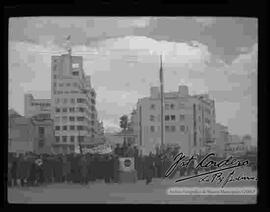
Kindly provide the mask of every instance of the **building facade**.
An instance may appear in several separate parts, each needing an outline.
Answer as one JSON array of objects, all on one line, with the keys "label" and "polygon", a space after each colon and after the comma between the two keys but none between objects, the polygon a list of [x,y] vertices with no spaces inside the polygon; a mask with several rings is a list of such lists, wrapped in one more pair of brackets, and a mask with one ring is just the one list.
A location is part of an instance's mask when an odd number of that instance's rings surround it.
[{"label": "building facade", "polygon": [[51,119],[44,118],[43,114],[34,116],[30,118],[22,116],[16,113],[12,112],[9,115],[9,139],[8,150],[9,152],[20,153],[33,152],[39,154],[47,153],[48,154],[52,153],[51,144],[54,142],[53,123]]},{"label": "building facade", "polygon": [[70,153],[78,150],[79,145],[85,145],[94,141],[97,135],[98,122],[97,121],[96,98],[96,91],[92,88],[90,76],[86,76],[83,69],[83,60],[82,56],[72,56],[70,50],[69,53],[58,56],[52,56],[51,63],[52,72],[51,77],[52,116],[54,121],[55,142],[53,146],[56,153],[60,153],[65,152]]},{"label": "building facade", "polygon": [[43,116],[47,118],[50,118],[51,116],[51,99],[34,99],[33,95],[31,94],[25,94],[24,97],[24,113],[25,117],[29,118],[36,115],[41,114]]},{"label": "building facade", "polygon": [[[189,95],[188,86],[180,86],[177,92],[164,93],[164,126],[165,138],[164,145],[175,145],[180,147],[180,151],[187,155],[206,151],[206,145],[215,141],[215,105],[213,100],[209,99],[208,95],[199,95],[193,96]],[[160,92],[158,87],[151,87],[150,93],[150,97],[146,97],[138,100],[137,107],[133,115],[134,124],[134,131],[137,135],[137,142],[143,154],[149,154],[149,152],[155,152],[156,147],[161,145],[161,120],[160,113],[161,109],[160,96]]]},{"label": "building facade", "polygon": [[229,136],[228,127],[223,125],[219,123],[216,123],[215,130],[216,139],[215,146],[216,147],[214,152],[219,156],[221,157],[225,156],[225,148],[227,144],[229,141]]}]

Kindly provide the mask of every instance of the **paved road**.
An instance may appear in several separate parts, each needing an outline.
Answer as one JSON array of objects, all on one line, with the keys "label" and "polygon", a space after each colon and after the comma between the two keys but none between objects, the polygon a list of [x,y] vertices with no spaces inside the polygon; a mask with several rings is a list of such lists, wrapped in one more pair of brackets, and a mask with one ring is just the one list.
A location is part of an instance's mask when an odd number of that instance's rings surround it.
[{"label": "paved road", "polygon": [[[185,187],[192,187],[196,186],[201,187],[205,186],[208,187],[220,187],[220,185],[213,183],[205,183],[203,184],[198,182],[199,178],[195,178],[175,184],[173,180],[168,180],[154,179],[150,185],[145,185],[145,181],[139,181],[134,184],[106,184],[102,182],[89,183],[88,185],[72,184],[52,184],[47,186],[23,188],[8,188],[8,201],[11,203],[154,203],[165,204],[169,203],[180,204],[248,204],[256,203],[256,195],[233,195],[220,195],[216,196],[210,195],[181,195],[171,196],[166,193],[167,189],[174,186]],[[239,182],[234,182],[227,185],[229,187],[233,187],[237,186],[241,187],[246,186],[256,186],[256,181],[243,181]],[[246,170],[245,175],[255,175],[257,174]]]}]

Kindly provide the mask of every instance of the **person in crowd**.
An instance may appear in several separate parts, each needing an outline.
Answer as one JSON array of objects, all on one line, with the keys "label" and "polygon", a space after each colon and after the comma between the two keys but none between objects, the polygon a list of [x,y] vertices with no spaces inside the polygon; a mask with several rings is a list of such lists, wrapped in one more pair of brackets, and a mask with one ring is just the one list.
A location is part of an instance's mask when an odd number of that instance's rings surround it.
[{"label": "person in crowd", "polygon": [[16,173],[17,171],[18,157],[14,154],[12,154],[12,160],[11,175],[11,186],[16,186],[17,184],[17,177]]},{"label": "person in crowd", "polygon": [[69,158],[66,154],[65,156],[63,156],[62,168],[63,178],[63,182],[67,183],[68,181],[69,183],[70,178],[71,166]]},{"label": "person in crowd", "polygon": [[37,166],[35,162],[35,159],[33,155],[29,155],[29,157],[27,157],[27,163],[30,168],[29,177],[28,179],[29,183],[30,186],[34,186],[37,185],[37,180],[36,182],[37,178],[36,172],[37,170]]},{"label": "person in crowd", "polygon": [[43,158],[41,154],[36,160],[35,158],[35,168],[36,168],[35,172],[36,170],[35,175],[36,175],[35,178],[36,176],[37,185],[41,185],[44,181],[44,177],[43,173],[44,175],[43,170],[44,170],[43,163]]},{"label": "person in crowd", "polygon": [[118,155],[114,155],[113,158],[113,169],[114,173],[113,175],[114,183],[118,183],[119,181],[119,157]]},{"label": "person in crowd", "polygon": [[156,154],[155,159],[155,161],[156,173],[157,171],[156,176],[157,178],[161,178],[161,159],[159,154]]},{"label": "person in crowd", "polygon": [[152,153],[150,152],[149,156],[146,157],[145,164],[146,181],[146,185],[147,185],[152,182],[153,175],[154,169],[154,161]]},{"label": "person in crowd", "polygon": [[88,184],[88,180],[87,177],[88,173],[87,164],[86,156],[84,154],[82,157],[81,155],[80,162],[80,170],[81,180],[81,184]]},{"label": "person in crowd", "polygon": [[12,165],[13,159],[11,154],[9,152],[8,157],[8,173],[7,178],[8,176],[7,180],[8,178],[8,186],[12,186],[12,173],[11,175]]},{"label": "person in crowd", "polygon": [[18,185],[22,186],[22,187],[26,185],[27,178],[28,180],[29,178],[30,170],[31,166],[30,168],[31,165],[26,157],[22,154],[20,154],[18,162],[17,171],[16,173],[17,177],[17,181]]}]

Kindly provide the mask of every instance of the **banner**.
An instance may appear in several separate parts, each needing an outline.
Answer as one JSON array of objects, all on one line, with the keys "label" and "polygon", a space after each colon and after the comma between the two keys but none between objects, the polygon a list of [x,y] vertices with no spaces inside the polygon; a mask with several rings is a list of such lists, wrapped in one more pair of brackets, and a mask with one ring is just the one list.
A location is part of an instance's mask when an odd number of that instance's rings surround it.
[{"label": "banner", "polygon": [[104,145],[99,145],[95,147],[89,148],[82,148],[82,153],[84,154],[88,153],[95,154],[107,154],[112,153],[112,149],[110,145],[106,144],[102,144]]}]

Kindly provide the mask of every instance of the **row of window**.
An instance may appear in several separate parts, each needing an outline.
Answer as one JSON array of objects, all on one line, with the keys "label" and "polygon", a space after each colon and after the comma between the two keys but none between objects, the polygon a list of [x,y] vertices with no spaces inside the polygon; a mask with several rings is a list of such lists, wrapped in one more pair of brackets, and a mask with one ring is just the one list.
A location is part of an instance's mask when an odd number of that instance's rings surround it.
[{"label": "row of window", "polygon": [[50,103],[31,103],[32,106],[36,106],[49,107],[50,105]]},{"label": "row of window", "polygon": [[[169,120],[173,121],[176,121],[176,115],[165,115],[165,121],[171,121]],[[150,115],[150,121],[160,121],[160,115],[157,117],[153,115]],[[179,119],[180,121],[184,121],[185,119],[185,115],[181,114],[179,117]]]},{"label": "row of window", "polygon": [[[75,104],[76,102],[79,103],[86,103],[86,99],[82,98],[76,98],[78,99],[72,98],[70,99],[70,103]],[[60,100],[63,100],[61,102],[65,104],[69,103],[68,102],[68,98],[64,98],[60,99],[61,98],[56,98],[55,101],[55,103],[60,103]]]},{"label": "row of window", "polygon": [[[63,122],[67,122],[68,120],[72,122],[76,120],[75,119],[78,121],[84,121],[88,119],[85,117],[80,116],[76,117],[72,116],[66,117],[68,116],[63,116],[62,119]],[[60,122],[60,118],[62,117],[55,117],[55,122]],[[94,121],[91,121],[91,124],[94,125]]]},{"label": "row of window", "polygon": [[73,94],[77,93],[76,94],[81,92],[73,90],[71,91],[58,91],[54,90],[54,94],[69,94],[69,93]]},{"label": "row of window", "polygon": [[55,136],[56,142],[60,142],[60,141],[64,142],[71,141],[69,142],[73,142],[75,141],[75,137],[77,137],[77,139],[79,142],[83,142],[84,140],[84,136]]},{"label": "row of window", "polygon": [[[75,107],[68,108],[64,107],[62,108],[62,112],[67,113],[69,108],[69,112],[75,112]],[[78,107],[76,109],[77,112],[85,112],[86,110],[86,108]],[[56,109],[55,107],[55,112],[58,113],[60,113],[61,112],[61,108],[57,107]]]},{"label": "row of window", "polygon": [[[176,132],[176,126],[172,125],[168,126],[167,124],[165,127],[165,132]],[[156,132],[160,131],[160,126],[150,126],[150,131],[152,132]],[[181,132],[185,132],[188,128],[187,126],[183,125],[182,124],[179,128],[180,133]]]},{"label": "row of window", "polygon": [[[165,115],[165,121],[176,121],[176,115]],[[154,122],[155,121],[160,121],[160,116],[157,117],[153,115],[150,115],[150,121]],[[186,116],[184,114],[180,114],[179,117],[179,121],[185,121]],[[209,124],[211,123],[210,119],[206,118],[205,117],[205,122]],[[201,121],[201,117],[199,115],[198,119],[200,123]]]},{"label": "row of window", "polygon": [[[76,127],[77,129],[78,130],[86,130],[89,128],[87,126],[77,125],[79,126],[71,125],[69,126],[69,130],[75,130]],[[62,126],[62,129],[63,131],[68,130],[68,126],[67,125],[63,125],[65,126]],[[55,126],[55,130],[57,131],[61,130],[61,127],[59,126]],[[92,132],[94,130],[92,127]]]}]

